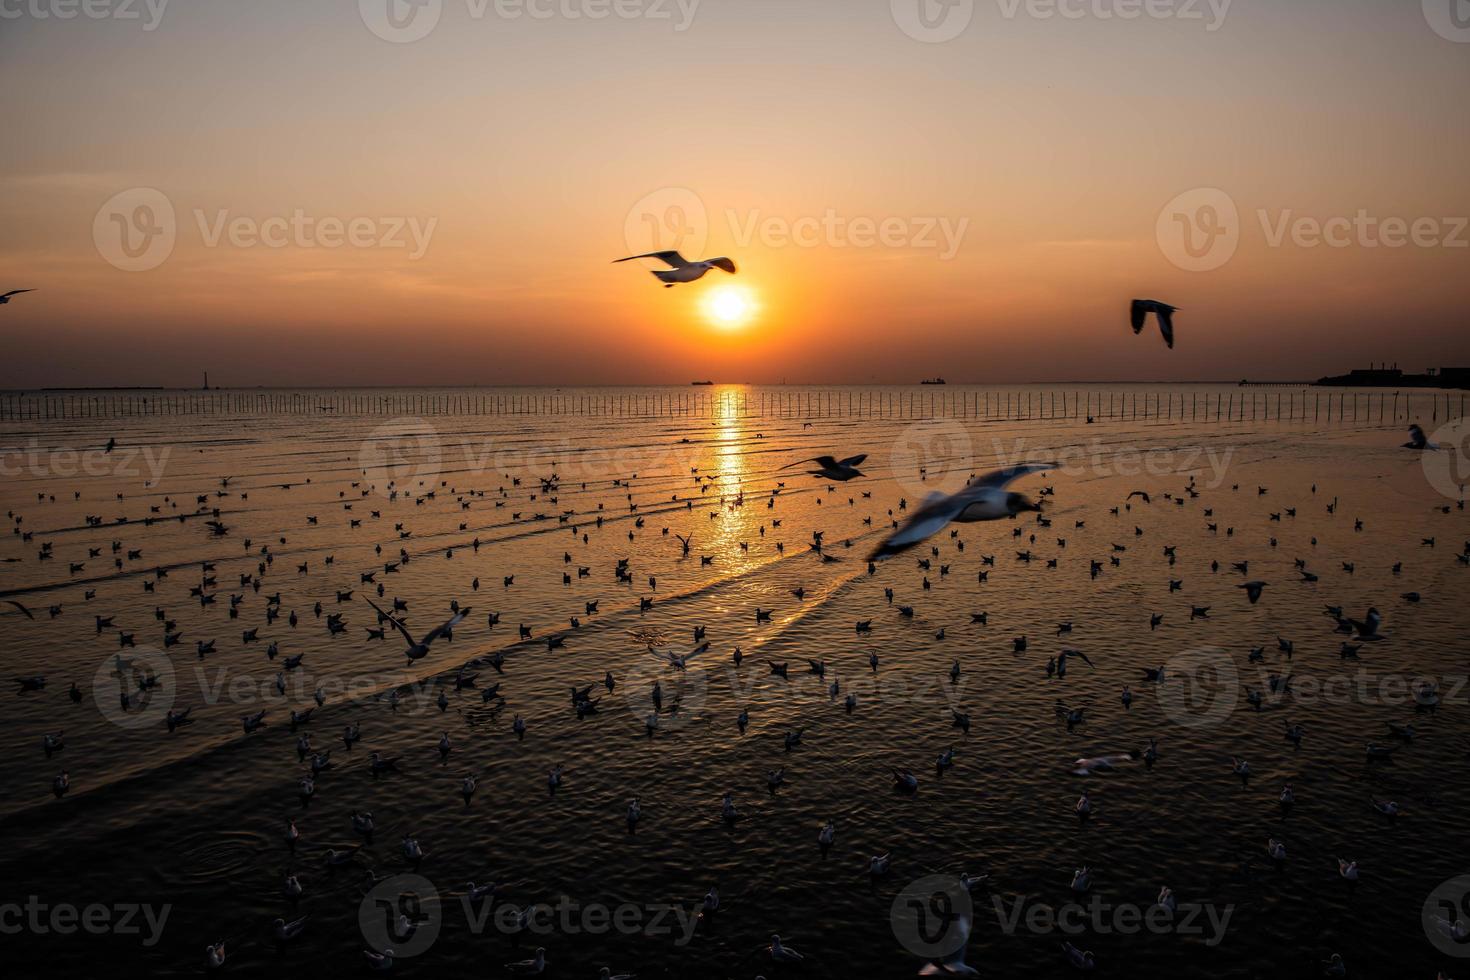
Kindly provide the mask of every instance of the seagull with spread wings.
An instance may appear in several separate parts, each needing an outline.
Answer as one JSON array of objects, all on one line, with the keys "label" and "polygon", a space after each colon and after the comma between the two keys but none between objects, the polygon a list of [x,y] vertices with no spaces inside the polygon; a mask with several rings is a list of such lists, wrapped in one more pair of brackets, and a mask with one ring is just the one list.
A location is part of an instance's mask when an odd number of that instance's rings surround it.
[{"label": "seagull with spread wings", "polygon": [[1160,331],[1168,347],[1174,349],[1174,336],[1172,316],[1178,308],[1156,300],[1134,299],[1131,306],[1131,323],[1135,335],[1140,334],[1150,313],[1155,314],[1159,325]]},{"label": "seagull with spread wings", "polygon": [[1042,506],[1019,493],[1006,491],[1006,486],[1020,477],[1055,468],[1055,463],[1032,462],[1005,468],[971,480],[965,487],[953,495],[931,494],[906,523],[887,538],[873,553],[869,560],[875,560],[897,554],[920,543],[952,523],[970,523],[1011,517],[1026,511],[1040,512]]},{"label": "seagull with spread wings", "polygon": [[34,289],[16,289],[0,295],[0,305],[8,304],[13,296],[24,293],[35,291]]},{"label": "seagull with spread wings", "polygon": [[384,620],[392,625],[407,641],[409,646],[405,651],[405,655],[411,663],[428,655],[430,646],[436,639],[449,634],[453,627],[459,623],[471,612],[470,608],[461,609],[450,619],[427,634],[422,641],[416,640],[407,629],[402,622],[381,610],[376,604],[369,600],[369,604]]},{"label": "seagull with spread wings", "polygon": [[845,482],[865,475],[857,468],[867,459],[867,454],[861,454],[838,461],[831,454],[798,461],[781,468],[786,469],[806,463],[817,463],[817,469],[809,471],[809,475],[839,482]]},{"label": "seagull with spread wings", "polygon": [[667,288],[672,288],[675,284],[696,282],[710,271],[717,268],[733,275],[737,272],[735,263],[730,258],[722,257],[692,262],[684,258],[678,251],[670,250],[642,254],[614,260],[614,264],[639,259],[655,259],[669,265],[670,269],[650,270]]}]

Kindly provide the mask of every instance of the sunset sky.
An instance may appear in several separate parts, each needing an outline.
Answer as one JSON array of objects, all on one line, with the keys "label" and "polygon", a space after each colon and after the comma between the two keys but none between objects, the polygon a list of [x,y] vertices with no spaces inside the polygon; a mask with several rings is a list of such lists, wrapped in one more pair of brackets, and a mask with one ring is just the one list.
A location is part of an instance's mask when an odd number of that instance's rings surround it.
[{"label": "sunset sky", "polygon": [[[941,373],[953,381],[1310,378],[1385,359],[1410,367],[1470,364],[1470,180],[1470,4],[1448,0],[1153,0],[1168,16],[1122,18],[1143,0],[1060,0],[1064,16],[1045,0],[926,0],[928,22],[906,16],[920,0],[561,0],[171,0],[153,24],[161,0],[92,0],[109,17],[77,15],[68,0],[0,0],[0,82],[10,97],[0,155],[0,290],[37,287],[0,309],[6,345],[0,387],[196,384],[203,370],[224,385],[908,381]],[[692,257],[731,255],[741,270],[666,290],[628,253],[677,245]],[[1223,197],[1239,215],[1216,222],[1239,247],[1190,257],[1169,236]],[[1137,295],[1179,305],[1177,350],[1129,332],[1126,303]],[[1303,219],[1346,219],[1336,244],[1316,243]],[[904,24],[957,25],[970,20],[951,40],[914,38]]]}]

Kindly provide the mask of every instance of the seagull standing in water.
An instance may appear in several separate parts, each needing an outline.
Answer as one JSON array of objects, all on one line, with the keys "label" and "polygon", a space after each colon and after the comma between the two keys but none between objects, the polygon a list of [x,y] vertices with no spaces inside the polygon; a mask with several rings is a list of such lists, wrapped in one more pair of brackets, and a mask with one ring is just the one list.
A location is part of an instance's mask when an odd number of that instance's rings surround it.
[{"label": "seagull standing in water", "polygon": [[1005,491],[1008,485],[1020,477],[1054,468],[1055,463],[1026,463],[995,471],[973,480],[954,495],[932,494],[918,509],[905,524],[886,539],[873,553],[870,561],[900,553],[934,535],[953,522],[968,523],[1011,517],[1026,511],[1040,512],[1042,506],[1019,493]]},{"label": "seagull standing in water", "polygon": [[686,259],[677,251],[669,250],[641,254],[614,260],[614,264],[639,259],[655,259],[669,265],[670,269],[652,270],[652,274],[658,278],[668,289],[680,283],[689,283],[699,280],[708,272],[717,268],[733,275],[737,271],[735,263],[730,258],[722,257],[692,262]]},{"label": "seagull standing in water", "polygon": [[1150,313],[1155,314],[1159,325],[1160,331],[1168,347],[1174,349],[1174,337],[1172,315],[1178,308],[1156,300],[1134,299],[1131,305],[1131,323],[1135,335],[1140,334]]}]

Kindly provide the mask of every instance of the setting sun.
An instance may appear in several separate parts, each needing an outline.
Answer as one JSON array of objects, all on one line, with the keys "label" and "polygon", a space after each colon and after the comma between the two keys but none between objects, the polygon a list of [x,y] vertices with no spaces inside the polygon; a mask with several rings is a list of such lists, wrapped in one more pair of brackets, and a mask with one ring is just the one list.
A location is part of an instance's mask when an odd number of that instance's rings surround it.
[{"label": "setting sun", "polygon": [[736,329],[748,323],[757,312],[757,305],[749,290],[739,286],[723,286],[713,290],[704,298],[703,305],[705,314],[714,325],[727,330]]}]

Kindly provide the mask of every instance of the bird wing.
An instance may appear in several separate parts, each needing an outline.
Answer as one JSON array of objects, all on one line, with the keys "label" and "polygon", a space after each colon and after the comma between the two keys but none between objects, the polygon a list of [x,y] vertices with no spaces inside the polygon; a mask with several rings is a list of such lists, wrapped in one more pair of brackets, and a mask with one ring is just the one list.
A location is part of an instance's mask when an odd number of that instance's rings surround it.
[{"label": "bird wing", "polygon": [[369,605],[389,622],[407,641],[412,646],[416,646],[417,642],[402,623],[392,616],[384,612],[369,599],[367,600]]},{"label": "bird wing", "polygon": [[0,295],[0,298],[7,298],[11,296],[36,290],[32,289],[16,289]]},{"label": "bird wing", "polygon": [[824,468],[834,466],[838,463],[833,456],[828,455],[826,456],[816,457],[796,461],[779,468],[782,470],[787,469],[807,463],[816,463]]},{"label": "bird wing", "polygon": [[1132,300],[1130,313],[1133,332],[1137,335],[1140,333],[1144,325],[1149,308],[1149,304],[1146,300]]},{"label": "bird wing", "polygon": [[724,257],[719,257],[708,260],[709,264],[714,267],[719,268],[731,274],[735,274],[737,270],[735,263],[731,259]]},{"label": "bird wing", "polygon": [[8,604],[13,606],[25,615],[29,619],[34,619],[32,612],[24,605],[14,600],[6,600]]},{"label": "bird wing", "polygon": [[882,542],[870,557],[871,560],[900,553],[937,533],[962,513],[971,501],[958,494],[952,496],[936,493],[930,496],[899,529]]},{"label": "bird wing", "polygon": [[840,461],[841,466],[854,468],[862,464],[866,459],[868,454],[859,454]]},{"label": "bird wing", "polygon": [[1001,489],[1022,476],[1055,468],[1058,464],[1050,462],[1030,462],[1000,469],[971,480],[956,496],[962,496],[972,491],[983,489]]},{"label": "bird wing", "polygon": [[1169,349],[1174,349],[1174,333],[1172,319],[1172,315],[1176,308],[1159,303],[1156,313],[1161,333]]},{"label": "bird wing", "polygon": [[444,623],[437,627],[425,637],[423,642],[426,647],[434,641],[434,640],[447,633],[456,625],[460,622],[471,612],[471,608],[465,608],[456,614]]},{"label": "bird wing", "polygon": [[647,258],[656,259],[665,263],[675,269],[685,268],[691,264],[678,251],[668,250],[641,254],[614,260],[614,264],[639,259]]}]

